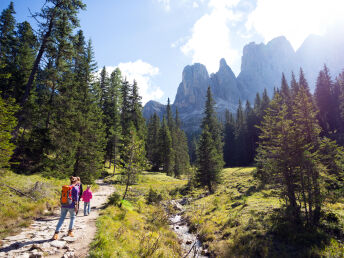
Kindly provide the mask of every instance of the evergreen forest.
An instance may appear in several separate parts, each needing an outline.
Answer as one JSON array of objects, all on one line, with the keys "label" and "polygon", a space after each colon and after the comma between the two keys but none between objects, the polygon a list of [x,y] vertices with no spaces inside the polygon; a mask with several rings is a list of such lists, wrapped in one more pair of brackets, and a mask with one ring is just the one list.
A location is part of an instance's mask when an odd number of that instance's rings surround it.
[{"label": "evergreen forest", "polygon": [[[14,2],[1,12],[0,19],[0,194],[0,219],[5,222],[0,228],[0,239],[17,232],[12,228],[24,227],[47,207],[52,210],[58,205],[60,187],[71,176],[80,177],[83,184],[98,187],[99,180],[115,189],[97,220],[97,232],[89,250],[90,257],[186,257],[194,251],[195,257],[342,257],[344,250],[344,72],[332,76],[326,64],[318,74],[315,91],[311,91],[302,68],[291,76],[291,82],[281,73],[281,82],[270,97],[267,90],[257,92],[254,103],[238,99],[238,111],[218,115],[211,88],[207,90],[199,133],[190,135],[182,130],[182,122],[178,110],[168,101],[162,118],[156,113],[148,119],[143,118],[142,97],[139,92],[140,84],[136,81],[128,81],[119,68],[109,71],[106,66],[98,67],[93,46],[80,27],[78,13],[87,8],[82,0],[47,0],[38,13],[31,13],[36,23],[17,22]],[[171,220],[175,215],[181,216],[184,223],[201,244],[198,251],[192,241],[183,248],[180,236]],[[10,213],[11,205],[21,212]],[[54,192],[45,192],[44,187],[51,188]],[[38,182],[44,182],[38,192]]]}]

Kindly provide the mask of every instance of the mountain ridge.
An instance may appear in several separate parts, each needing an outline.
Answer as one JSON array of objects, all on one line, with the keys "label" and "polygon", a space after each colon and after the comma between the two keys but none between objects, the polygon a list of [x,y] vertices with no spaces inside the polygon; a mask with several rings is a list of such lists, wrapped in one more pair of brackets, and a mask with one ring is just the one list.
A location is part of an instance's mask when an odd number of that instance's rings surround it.
[{"label": "mountain ridge", "polygon": [[[262,93],[265,87],[271,97],[274,89],[279,87],[283,72],[288,82],[290,81],[292,72],[297,76],[301,67],[304,71],[310,86],[311,90],[314,90],[318,72],[322,69],[323,65],[326,63],[330,71],[334,71],[335,76],[344,68],[344,36],[330,34],[326,36],[319,36],[311,35],[305,39],[300,48],[295,51],[289,41],[283,36],[277,37],[266,43],[267,44],[251,42],[244,46],[241,65],[241,70],[238,76],[236,76],[224,58],[220,58],[219,69],[216,73],[209,74],[206,68],[203,64],[197,63],[185,66],[182,73],[182,80],[178,88],[174,103],[172,105],[172,109],[178,108],[179,113],[183,124],[183,129],[187,131],[192,132],[199,130],[199,126],[202,116],[205,98],[206,90],[210,85],[216,105],[216,108],[220,118],[223,117],[224,112],[227,108],[230,112],[235,112],[238,106],[239,98],[242,102],[247,100],[252,103],[257,92]],[[162,118],[166,106],[158,102],[154,103],[148,102],[143,109],[146,120],[155,112]],[[328,42],[327,38],[333,39],[333,42]],[[329,44],[332,48],[328,49]]]}]

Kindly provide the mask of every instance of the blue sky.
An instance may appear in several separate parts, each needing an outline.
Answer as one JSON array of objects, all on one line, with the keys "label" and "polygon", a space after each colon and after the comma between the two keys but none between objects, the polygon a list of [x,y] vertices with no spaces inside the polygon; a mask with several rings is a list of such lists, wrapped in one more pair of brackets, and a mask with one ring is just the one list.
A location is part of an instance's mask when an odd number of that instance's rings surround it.
[{"label": "blue sky", "polygon": [[[91,38],[95,49],[96,59],[99,67],[106,66],[109,71],[119,66],[124,75],[130,80],[136,77],[144,103],[152,98],[166,104],[168,96],[173,101],[182,76],[184,66],[197,62],[205,64],[210,74],[217,71],[220,58],[224,57],[237,76],[240,71],[242,49],[245,44],[254,41],[258,43],[267,42],[276,36],[285,35],[296,51],[309,34],[324,34],[334,24],[342,23],[344,18],[340,11],[344,9],[344,1],[339,0],[199,0],[83,0],[87,5],[87,10],[81,12],[79,16],[82,29],[87,37]],[[29,17],[28,7],[33,11],[38,11],[43,4],[44,0],[14,0],[17,21],[27,20],[34,23]],[[11,0],[0,0],[0,9],[6,8]]]}]

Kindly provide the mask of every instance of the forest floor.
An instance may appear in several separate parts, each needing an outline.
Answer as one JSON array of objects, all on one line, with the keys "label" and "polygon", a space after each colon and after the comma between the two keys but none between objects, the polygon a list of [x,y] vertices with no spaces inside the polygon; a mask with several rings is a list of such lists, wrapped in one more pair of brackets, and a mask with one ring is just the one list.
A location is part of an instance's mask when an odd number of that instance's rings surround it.
[{"label": "forest floor", "polygon": [[60,210],[58,209],[54,210],[54,214],[50,216],[45,216],[34,220],[32,224],[27,228],[23,229],[19,234],[10,236],[2,240],[2,246],[0,250],[0,257],[40,257],[44,256],[53,257],[86,257],[89,250],[89,246],[93,239],[96,233],[96,221],[99,215],[99,212],[114,190],[113,186],[104,183],[100,179],[97,183],[99,187],[91,201],[91,212],[89,216],[84,216],[83,211],[83,203],[81,203],[79,212],[76,218],[74,226],[74,237],[67,237],[67,230],[69,222],[69,218],[67,217],[61,230],[58,240],[53,241],[51,240],[54,233],[57,222],[59,218]]}]

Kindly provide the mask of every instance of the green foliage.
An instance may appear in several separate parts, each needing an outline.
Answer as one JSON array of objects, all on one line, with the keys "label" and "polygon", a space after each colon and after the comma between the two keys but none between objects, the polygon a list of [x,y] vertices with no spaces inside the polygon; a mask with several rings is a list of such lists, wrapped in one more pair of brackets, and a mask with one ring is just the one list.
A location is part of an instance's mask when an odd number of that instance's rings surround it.
[{"label": "green foliage", "polygon": [[162,199],[162,195],[160,194],[156,191],[151,188],[150,189],[147,196],[147,204],[159,204]]},{"label": "green foliage", "polygon": [[[138,184],[133,185],[127,199],[129,206],[124,203],[121,208],[116,205],[109,205],[97,220],[97,234],[91,246],[90,257],[97,257],[101,256],[106,257],[177,257],[181,256],[181,251],[177,236],[171,230],[168,224],[167,215],[162,207],[155,205],[148,205],[145,200],[151,190],[164,199],[170,197],[163,192],[168,191],[174,188],[183,186],[187,181],[167,176],[165,173],[157,173],[145,172],[139,175]],[[120,191],[124,190],[125,185],[116,185],[116,188]]]},{"label": "green foliage", "polygon": [[[28,176],[15,174],[9,171],[2,170],[3,176],[1,177],[0,190],[1,197],[0,200],[0,218],[2,222],[0,226],[0,238],[3,238],[20,230],[20,227],[31,225],[31,220],[43,214],[51,214],[56,207],[60,204],[59,198],[61,186],[67,183],[67,179],[62,180],[52,179],[47,179],[37,175]],[[10,186],[26,194],[27,196],[22,196],[5,185]],[[33,199],[26,197],[29,196],[35,199]]]},{"label": "green foliage", "polygon": [[17,120],[14,115],[18,111],[18,107],[13,99],[9,98],[10,99],[5,100],[0,97],[0,169],[8,165],[8,163],[13,153],[15,146],[11,141],[12,137],[11,133],[12,133],[17,124]]},{"label": "green foliage", "polygon": [[217,120],[215,110],[214,111],[215,104],[212,97],[211,93],[210,88],[208,88],[207,97],[205,108],[204,116],[201,127],[202,127],[202,133],[200,137],[200,140],[198,152],[198,169],[196,177],[198,183],[202,186],[207,186],[210,192],[213,192],[216,185],[220,180],[220,173],[223,167],[224,163],[223,158],[221,137],[219,124]]}]

